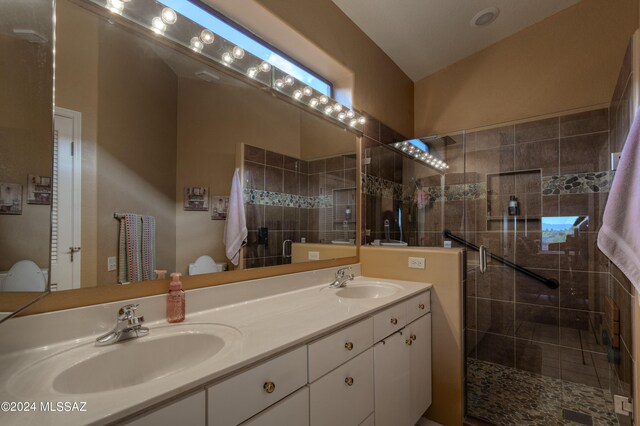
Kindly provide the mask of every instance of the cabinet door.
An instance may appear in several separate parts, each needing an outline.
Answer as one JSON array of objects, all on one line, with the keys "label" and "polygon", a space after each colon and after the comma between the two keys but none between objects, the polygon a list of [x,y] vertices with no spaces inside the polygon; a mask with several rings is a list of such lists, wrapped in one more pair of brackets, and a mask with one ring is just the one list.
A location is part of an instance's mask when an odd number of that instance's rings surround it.
[{"label": "cabinet door", "polygon": [[309,426],[309,387],[304,387],[292,395],[277,403],[243,423],[242,426],[280,426],[289,424],[299,426]]},{"label": "cabinet door", "polygon": [[195,426],[204,426],[206,423],[206,406],[205,391],[201,391],[171,404],[137,418],[130,422],[126,423],[127,426],[155,426],[163,424],[171,424]]},{"label": "cabinet door", "polygon": [[310,426],[357,426],[367,418],[374,410],[373,348],[371,348],[319,379],[310,385]]},{"label": "cabinet door", "polygon": [[374,347],[374,363],[375,403],[375,426],[410,426],[409,413],[410,402],[409,387],[410,347],[407,343],[408,335],[404,329],[377,343]]},{"label": "cabinet door", "polygon": [[432,400],[431,365],[431,315],[430,313],[421,317],[412,323],[407,327],[409,338],[413,340],[410,349],[410,368],[411,372],[410,377],[410,420],[414,425],[431,404]]}]

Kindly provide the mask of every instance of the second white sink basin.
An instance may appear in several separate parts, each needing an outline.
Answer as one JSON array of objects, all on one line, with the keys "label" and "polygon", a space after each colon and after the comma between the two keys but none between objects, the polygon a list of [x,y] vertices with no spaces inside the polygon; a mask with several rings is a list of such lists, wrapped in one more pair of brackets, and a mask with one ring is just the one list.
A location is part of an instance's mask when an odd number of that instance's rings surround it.
[{"label": "second white sink basin", "polygon": [[218,324],[184,324],[152,327],[148,336],[133,339],[102,347],[96,347],[92,341],[49,356],[19,372],[11,378],[13,390],[29,392],[25,385],[37,377],[45,380],[45,385],[58,394],[74,395],[113,391],[146,383],[192,368],[214,357],[235,341],[241,335],[236,329]]}]

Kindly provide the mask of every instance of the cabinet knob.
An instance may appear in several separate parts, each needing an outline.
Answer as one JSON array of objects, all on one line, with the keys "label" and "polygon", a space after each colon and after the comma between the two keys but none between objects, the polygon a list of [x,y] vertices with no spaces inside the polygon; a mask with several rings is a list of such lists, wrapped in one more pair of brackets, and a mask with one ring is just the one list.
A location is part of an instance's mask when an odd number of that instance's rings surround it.
[{"label": "cabinet knob", "polygon": [[265,382],[263,386],[264,390],[269,394],[273,393],[275,389],[275,384],[272,382]]},{"label": "cabinet knob", "polygon": [[352,386],[354,382],[354,379],[351,377],[347,377],[346,379],[345,377],[345,382],[348,386]]},{"label": "cabinet knob", "polygon": [[420,310],[424,310],[425,309],[425,305],[421,303],[421,304],[418,305],[418,306]]},{"label": "cabinet knob", "polygon": [[418,338],[417,337],[415,334],[411,334],[410,337],[411,340],[414,341]]},{"label": "cabinet knob", "polygon": [[345,348],[349,351],[351,351],[352,350],[354,346],[352,342],[349,342],[345,343]]},{"label": "cabinet knob", "polygon": [[409,339],[406,339],[405,343],[410,346],[413,344],[413,340]]},{"label": "cabinet knob", "polygon": [[396,325],[398,322],[397,318],[391,318],[390,323],[394,325]]}]

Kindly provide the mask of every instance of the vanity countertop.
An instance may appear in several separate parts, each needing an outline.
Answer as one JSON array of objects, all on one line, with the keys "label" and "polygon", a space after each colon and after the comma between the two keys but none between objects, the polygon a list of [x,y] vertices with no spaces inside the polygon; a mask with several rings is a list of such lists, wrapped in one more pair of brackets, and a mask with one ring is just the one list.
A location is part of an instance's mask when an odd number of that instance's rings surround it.
[{"label": "vanity countertop", "polygon": [[[308,342],[335,329],[363,318],[383,308],[430,289],[430,284],[372,278],[358,277],[349,284],[367,281],[397,284],[398,291],[391,296],[367,299],[349,299],[335,296],[337,289],[330,289],[326,282],[258,298],[240,301],[211,309],[187,313],[187,319],[179,327],[196,327],[200,324],[220,324],[237,337],[212,358],[193,366],[187,366],[180,372],[117,390],[70,395],[57,392],[52,385],[56,371],[36,367],[54,355],[81,347],[92,348],[97,334],[89,335],[7,353],[0,355],[0,402],[35,403],[35,410],[31,412],[4,412],[0,412],[0,422],[4,425],[61,425],[108,424],[189,391],[196,390],[261,360]],[[59,402],[84,403],[85,412],[70,411],[42,412],[41,402],[51,402],[53,407]],[[157,318],[146,323],[150,330],[150,335],[173,326]],[[187,292],[187,305],[195,295],[215,294],[216,287]],[[117,350],[121,345],[134,344],[145,337],[109,346],[109,350]],[[162,305],[165,299],[161,296],[154,296],[155,309]],[[83,360],[57,356],[71,365]],[[139,312],[145,315],[145,300],[141,298]],[[181,347],[175,347],[175,357],[181,357]],[[131,359],[131,363],[144,363],[145,359]],[[56,313],[58,322],[64,313]],[[227,287],[227,291],[233,291],[233,285]],[[12,327],[11,321],[2,327]]]}]

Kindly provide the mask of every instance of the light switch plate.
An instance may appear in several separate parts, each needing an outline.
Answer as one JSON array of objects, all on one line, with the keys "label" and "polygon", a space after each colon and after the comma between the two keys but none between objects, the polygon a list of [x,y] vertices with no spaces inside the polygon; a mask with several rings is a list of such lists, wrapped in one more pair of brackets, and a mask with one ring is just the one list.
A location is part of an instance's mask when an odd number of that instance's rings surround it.
[{"label": "light switch plate", "polygon": [[320,260],[320,253],[317,251],[309,251],[308,254],[308,260]]},{"label": "light switch plate", "polygon": [[408,260],[408,266],[409,268],[418,269],[425,269],[425,258],[413,257],[409,257]]},{"label": "light switch plate", "polygon": [[117,268],[117,258],[114,256],[110,257],[108,257],[108,264],[107,271],[110,272],[115,271]]}]

